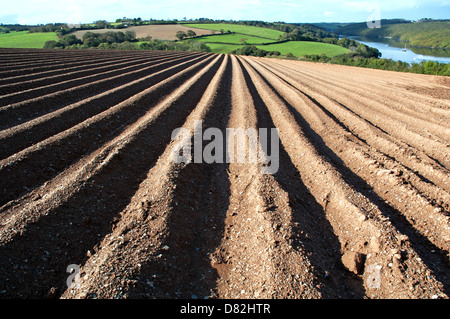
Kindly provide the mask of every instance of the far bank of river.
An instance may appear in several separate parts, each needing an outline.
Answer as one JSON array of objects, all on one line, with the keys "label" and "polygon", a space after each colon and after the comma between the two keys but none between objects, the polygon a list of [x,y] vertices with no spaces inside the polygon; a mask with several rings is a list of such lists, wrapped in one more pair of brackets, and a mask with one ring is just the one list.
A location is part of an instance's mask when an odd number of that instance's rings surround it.
[{"label": "far bank of river", "polygon": [[422,61],[436,61],[442,63],[450,63],[450,50],[434,49],[411,48],[406,47],[406,52],[404,52],[405,46],[404,42],[396,41],[391,39],[373,38],[365,38],[353,36],[348,36],[348,38],[353,39],[368,46],[378,49],[382,54],[382,58],[411,63],[419,63]]}]

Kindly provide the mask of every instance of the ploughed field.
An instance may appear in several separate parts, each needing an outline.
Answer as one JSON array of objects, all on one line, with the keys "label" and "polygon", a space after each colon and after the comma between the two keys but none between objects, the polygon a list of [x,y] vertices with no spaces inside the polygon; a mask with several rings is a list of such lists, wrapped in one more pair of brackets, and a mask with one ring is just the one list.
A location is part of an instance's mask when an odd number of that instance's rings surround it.
[{"label": "ploughed field", "polygon": [[[144,51],[62,51],[1,49],[0,54],[0,298],[8,298],[428,298],[448,298],[450,291],[449,228],[450,192],[450,78],[294,61],[199,53]],[[278,170],[273,174],[260,174],[263,163],[247,161],[177,164],[171,157],[179,142],[171,137],[175,128],[184,128],[192,140],[199,119],[205,128],[216,128],[225,133],[226,128],[279,128]],[[81,268],[71,275],[67,270],[70,264]]]}]

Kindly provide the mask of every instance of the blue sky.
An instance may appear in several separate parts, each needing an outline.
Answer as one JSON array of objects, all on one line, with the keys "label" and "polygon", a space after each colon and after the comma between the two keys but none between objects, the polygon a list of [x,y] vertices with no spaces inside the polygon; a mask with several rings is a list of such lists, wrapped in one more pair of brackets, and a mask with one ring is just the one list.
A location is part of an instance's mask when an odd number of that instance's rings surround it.
[{"label": "blue sky", "polygon": [[70,23],[87,23],[101,19],[112,21],[121,17],[140,17],[144,19],[184,19],[206,17],[216,19],[279,21],[290,22],[360,22],[367,21],[369,16],[378,8],[382,19],[401,18],[416,20],[422,18],[450,18],[450,0],[345,0],[341,1],[331,0],[282,0],[278,1],[272,0],[165,0],[161,1],[131,0],[124,1],[120,0],[22,0],[13,1],[0,0],[0,22],[6,24],[14,23],[27,24],[51,23],[55,22]]}]

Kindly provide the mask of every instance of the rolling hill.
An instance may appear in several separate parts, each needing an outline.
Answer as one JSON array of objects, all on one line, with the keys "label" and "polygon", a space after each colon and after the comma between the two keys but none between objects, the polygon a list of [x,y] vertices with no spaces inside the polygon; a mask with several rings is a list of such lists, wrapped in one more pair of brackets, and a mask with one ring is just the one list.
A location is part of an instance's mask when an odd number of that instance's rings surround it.
[{"label": "rolling hill", "polygon": [[359,23],[346,26],[336,29],[336,33],[343,35],[354,36],[377,37],[388,37],[408,42],[410,46],[417,47],[440,48],[445,48],[450,49],[450,21],[413,22],[405,21],[401,22],[395,19],[395,23],[389,23],[393,21],[385,20],[381,20],[381,28],[377,29],[378,28],[371,29],[367,27],[366,23]]}]

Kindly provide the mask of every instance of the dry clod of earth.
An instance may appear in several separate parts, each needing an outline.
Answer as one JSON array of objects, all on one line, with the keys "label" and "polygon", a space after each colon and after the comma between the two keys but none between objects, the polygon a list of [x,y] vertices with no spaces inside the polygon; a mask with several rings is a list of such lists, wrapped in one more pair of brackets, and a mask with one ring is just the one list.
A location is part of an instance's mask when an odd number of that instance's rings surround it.
[{"label": "dry clod of earth", "polygon": [[364,261],[365,257],[363,254],[355,252],[350,251],[343,254],[342,258],[342,262],[344,266],[348,268],[348,270],[349,270],[355,274],[361,274],[363,273]]}]

